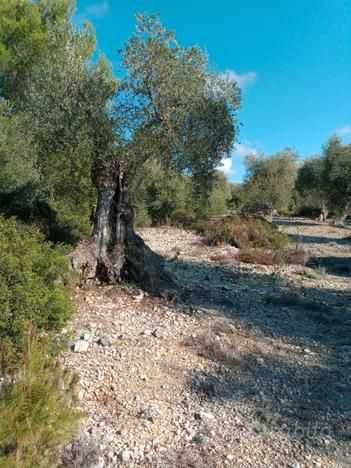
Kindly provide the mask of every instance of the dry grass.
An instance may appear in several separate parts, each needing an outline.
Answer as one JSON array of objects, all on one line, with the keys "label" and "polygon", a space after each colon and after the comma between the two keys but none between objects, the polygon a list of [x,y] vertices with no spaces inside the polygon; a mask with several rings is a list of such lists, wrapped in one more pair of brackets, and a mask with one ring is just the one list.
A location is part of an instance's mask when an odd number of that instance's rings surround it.
[{"label": "dry grass", "polygon": [[220,328],[227,331],[212,330],[214,329],[208,330],[194,337],[192,337],[186,341],[186,345],[195,348],[198,355],[217,363],[221,363],[229,367],[235,367],[242,366],[242,361],[238,358],[236,344],[230,335],[230,334],[234,333],[232,329],[224,328]]},{"label": "dry grass", "polygon": [[262,218],[231,216],[218,220],[207,220],[202,223],[199,230],[205,237],[210,245],[215,245],[228,244],[240,248],[249,248],[279,249],[289,244],[290,240],[288,235],[279,231],[277,227]]}]

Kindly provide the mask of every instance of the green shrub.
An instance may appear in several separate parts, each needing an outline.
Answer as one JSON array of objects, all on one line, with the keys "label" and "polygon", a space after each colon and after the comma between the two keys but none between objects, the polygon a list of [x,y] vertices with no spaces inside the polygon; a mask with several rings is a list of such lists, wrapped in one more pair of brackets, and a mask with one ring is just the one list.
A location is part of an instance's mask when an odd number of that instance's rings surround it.
[{"label": "green shrub", "polygon": [[274,250],[270,250],[259,248],[242,248],[236,256],[236,260],[244,263],[266,265],[281,265],[290,264],[301,265],[305,265],[308,258],[307,253],[301,248],[281,248]]},{"label": "green shrub", "polygon": [[38,226],[45,237],[45,239],[56,243],[63,242],[67,244],[75,245],[80,240],[89,236],[92,229],[90,219],[91,210],[93,203],[92,198],[89,194],[84,198],[79,201],[63,199],[55,201],[54,199],[48,200],[42,186],[36,181],[31,181],[10,192],[0,192],[0,211],[6,218],[15,217],[27,224]]},{"label": "green shrub", "polygon": [[241,250],[235,256],[236,260],[245,263],[249,263],[266,265],[289,264],[295,264],[304,265],[307,260],[307,254],[302,248],[292,245],[288,235],[279,231],[277,227],[267,221],[263,218],[238,216],[229,216],[222,218],[217,218],[209,219],[199,225],[199,231],[203,234],[210,245],[229,244],[239,248]]},{"label": "green shrub", "polygon": [[290,243],[290,239],[287,234],[279,232],[278,228],[262,218],[233,216],[229,216],[218,220],[208,220],[202,223],[200,227],[200,231],[211,245],[222,244],[229,244],[242,249],[247,248],[281,249]]},{"label": "green shrub", "polygon": [[[71,441],[76,432],[80,415],[72,407],[74,397],[75,379],[66,371],[60,369],[54,358],[49,355],[47,344],[40,343],[33,334],[28,333],[21,362],[10,375],[8,371],[4,376],[6,379],[0,391],[0,412],[1,416],[0,433],[0,467],[12,468],[42,467],[55,466],[61,446]],[[0,356],[3,362],[8,358],[3,341]]]},{"label": "green shrub", "polygon": [[64,255],[64,248],[43,242],[38,232],[19,223],[14,218],[7,220],[0,216],[0,301],[1,305],[0,326],[0,337],[8,337],[15,348],[20,351],[23,344],[24,331],[30,322],[36,330],[49,332],[59,330],[70,316],[71,310],[70,298],[67,293],[67,286],[69,279],[68,263]]}]

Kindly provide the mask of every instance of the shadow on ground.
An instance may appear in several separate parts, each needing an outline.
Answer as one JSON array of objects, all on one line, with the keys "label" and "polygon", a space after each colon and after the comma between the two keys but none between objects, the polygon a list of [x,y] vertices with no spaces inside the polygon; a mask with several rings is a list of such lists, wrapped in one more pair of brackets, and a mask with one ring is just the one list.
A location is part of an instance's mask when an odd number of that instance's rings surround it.
[{"label": "shadow on ground", "polygon": [[[240,355],[236,352],[236,331],[232,335],[233,346],[226,349],[189,340],[186,344],[220,366],[220,371],[211,373],[195,372],[188,384],[190,390],[198,395],[199,399],[213,399],[220,403],[230,400],[234,403],[243,400],[248,401],[252,409],[246,418],[256,431],[267,430],[280,431],[307,444],[311,444],[321,450],[332,450],[332,446],[324,445],[323,438],[328,436],[334,443],[348,445],[351,441],[350,423],[351,417],[351,292],[313,287],[301,287],[278,275],[239,270],[239,266],[215,265],[176,260],[169,265],[178,282],[182,299],[179,306],[186,313],[199,311],[199,321],[202,314],[214,310],[229,321],[242,335],[265,341],[270,345],[279,349],[280,344],[291,346],[287,359],[280,357],[279,353],[262,356],[256,353]],[[215,340],[216,330],[209,330]]]},{"label": "shadow on ground", "polygon": [[337,245],[347,245],[351,246],[351,238],[347,236],[344,238],[321,237],[317,236],[312,236],[296,234],[289,234],[289,236],[293,242],[297,243],[306,244],[318,244],[334,246]]},{"label": "shadow on ground", "polygon": [[327,274],[338,276],[347,277],[351,277],[351,257],[347,257],[327,256],[322,257],[311,257],[306,265],[313,268],[319,267],[324,269]]}]

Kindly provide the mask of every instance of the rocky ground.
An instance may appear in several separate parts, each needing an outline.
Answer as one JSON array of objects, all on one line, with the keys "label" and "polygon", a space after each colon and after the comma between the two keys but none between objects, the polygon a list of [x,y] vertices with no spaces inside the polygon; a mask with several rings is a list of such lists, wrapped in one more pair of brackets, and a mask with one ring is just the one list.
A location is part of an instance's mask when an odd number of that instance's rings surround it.
[{"label": "rocky ground", "polygon": [[[86,415],[82,429],[82,447],[73,446],[71,453],[75,466],[99,466],[192,467],[351,467],[351,249],[350,230],[321,225],[309,219],[277,219],[282,230],[287,232],[312,256],[306,266],[263,266],[238,263],[235,259],[236,249],[232,247],[207,247],[201,237],[192,232],[170,228],[146,229],[142,234],[149,246],[167,258],[167,268],[176,280],[180,295],[172,302],[151,297],[142,292],[127,286],[76,290],[77,312],[70,326],[75,336],[73,349],[63,354],[63,364],[80,376],[79,403]],[[94,459],[97,450],[100,462]]]}]

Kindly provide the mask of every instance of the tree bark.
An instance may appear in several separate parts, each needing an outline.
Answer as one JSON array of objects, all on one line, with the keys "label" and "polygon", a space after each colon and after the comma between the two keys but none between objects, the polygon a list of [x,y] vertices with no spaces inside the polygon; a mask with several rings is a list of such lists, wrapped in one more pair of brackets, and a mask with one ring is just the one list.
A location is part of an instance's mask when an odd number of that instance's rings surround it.
[{"label": "tree bark", "polygon": [[345,221],[347,217],[347,214],[342,214],[334,218],[333,225],[336,226],[343,226],[345,225]]},{"label": "tree bark", "polygon": [[93,232],[90,239],[81,243],[70,256],[70,260],[74,269],[80,269],[85,281],[98,281],[102,284],[115,284],[123,280],[133,281],[146,291],[156,294],[165,294],[172,291],[172,280],[165,270],[164,259],[149,248],[135,231],[133,224],[133,211],[128,198],[128,191],[122,162],[117,170],[114,165],[101,163],[94,166],[92,172],[92,179],[97,191],[97,203],[93,218]]},{"label": "tree bark", "polygon": [[323,222],[327,222],[327,218],[329,213],[326,205],[324,202],[322,202],[321,207],[321,211],[319,216],[318,221]]}]

